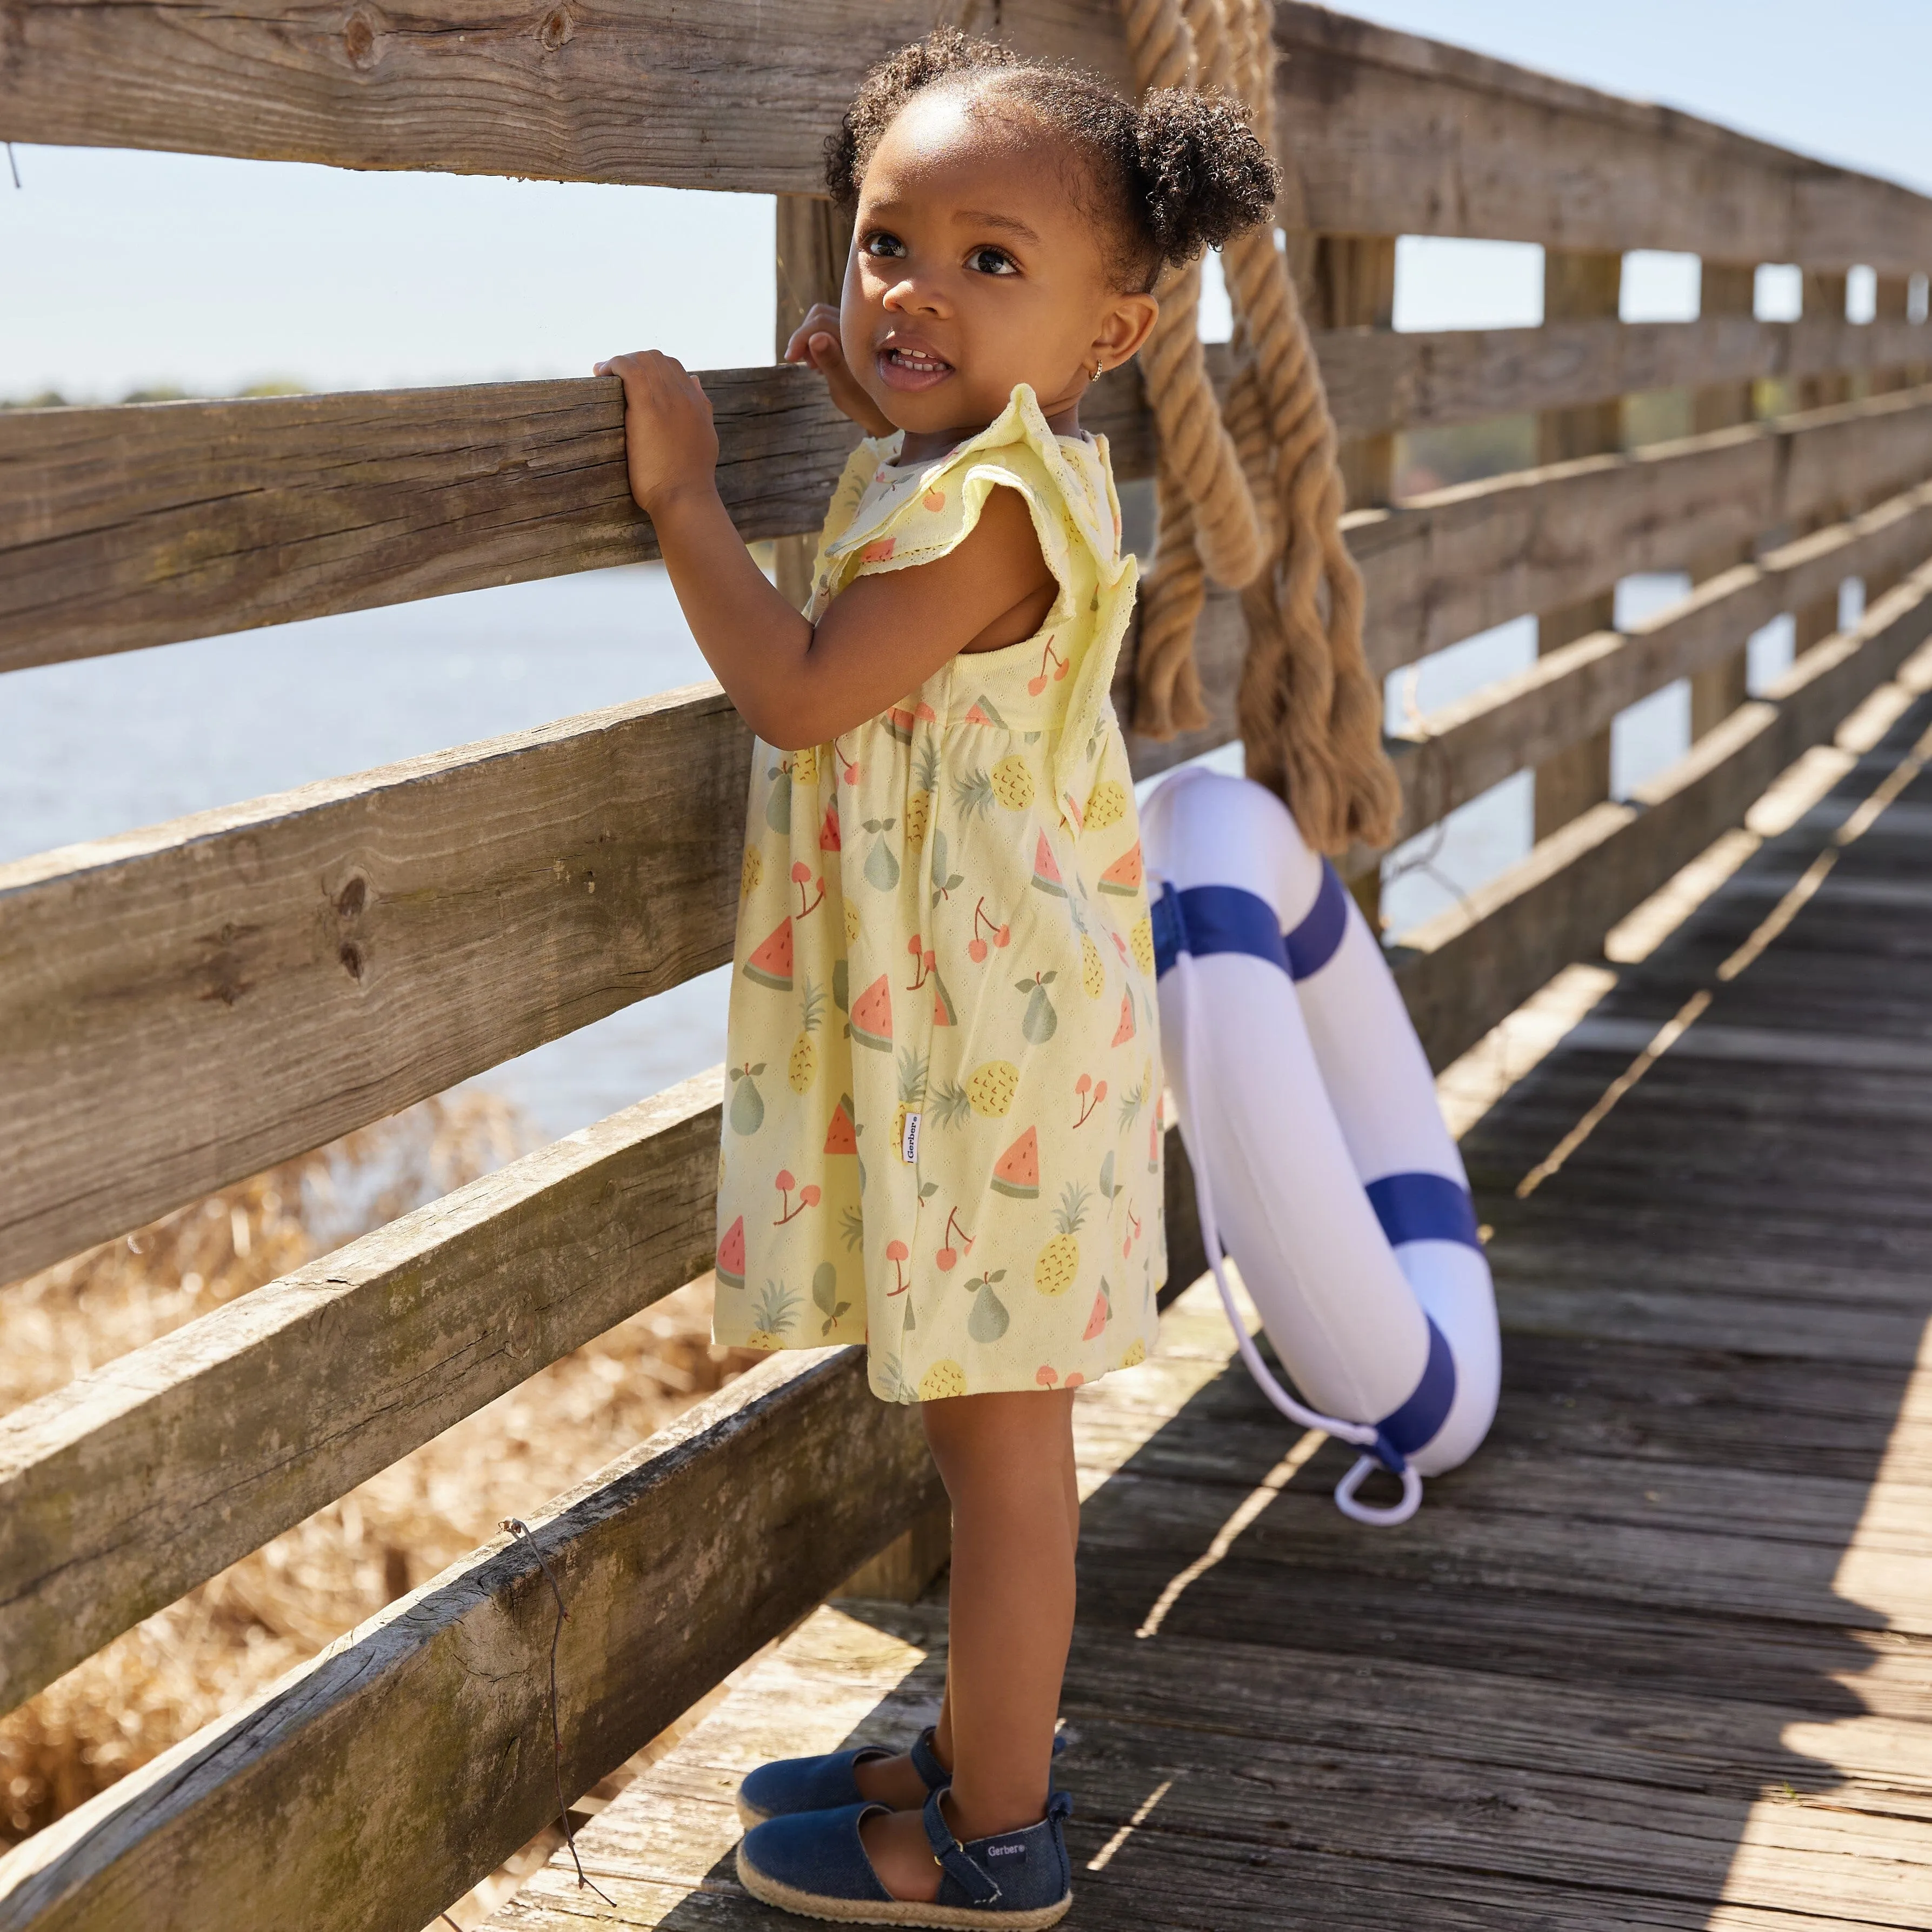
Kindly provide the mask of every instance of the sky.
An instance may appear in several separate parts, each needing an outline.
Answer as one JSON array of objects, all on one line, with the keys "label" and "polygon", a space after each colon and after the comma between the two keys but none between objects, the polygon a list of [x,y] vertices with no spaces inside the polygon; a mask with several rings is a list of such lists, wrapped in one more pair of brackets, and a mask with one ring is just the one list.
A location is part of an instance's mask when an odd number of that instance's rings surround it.
[{"label": "sky", "polygon": [[[19,146],[20,190],[0,171],[0,398],[56,391],[72,400],[112,400],[162,384],[214,394],[277,379],[319,390],[585,374],[594,360],[633,346],[662,346],[694,367],[736,366],[771,358],[772,212],[766,198],[430,175],[375,173],[176,155]],[[1932,70],[1932,0],[1363,0],[1358,14],[1620,92],[1664,100],[1820,155],[1932,188],[1932,140],[1924,79]],[[1540,319],[1538,250],[1408,241],[1399,264],[1399,327],[1529,325]],[[1633,264],[1626,314],[1637,320],[1694,312],[1695,265],[1664,258]]]}]

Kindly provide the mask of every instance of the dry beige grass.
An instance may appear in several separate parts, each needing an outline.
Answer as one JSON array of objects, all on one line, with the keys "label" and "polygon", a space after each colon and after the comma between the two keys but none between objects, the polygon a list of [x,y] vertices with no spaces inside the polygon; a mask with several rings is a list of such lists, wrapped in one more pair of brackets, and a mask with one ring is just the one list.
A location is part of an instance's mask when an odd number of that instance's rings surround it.
[{"label": "dry beige grass", "polygon": [[[543,1504],[759,1358],[709,1345],[710,1282],[680,1290],[547,1370],[144,1622],[0,1721],[0,1846],[38,1829],[217,1717],[492,1534],[504,1516],[534,1514]],[[501,1163],[527,1138],[502,1102],[471,1093],[434,1101],[194,1204],[140,1232],[0,1290],[0,1414],[31,1400],[269,1280],[318,1252]]]}]

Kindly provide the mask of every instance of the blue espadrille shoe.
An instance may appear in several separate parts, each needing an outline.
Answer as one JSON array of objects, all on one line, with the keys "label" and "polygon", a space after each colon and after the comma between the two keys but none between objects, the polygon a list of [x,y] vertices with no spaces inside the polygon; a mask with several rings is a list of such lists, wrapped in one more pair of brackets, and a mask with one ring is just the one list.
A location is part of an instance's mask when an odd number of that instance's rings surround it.
[{"label": "blue espadrille shoe", "polygon": [[881,1884],[866,1851],[859,1828],[866,1817],[889,1808],[862,1802],[833,1810],[773,1818],[747,1832],[737,1851],[739,1880],[755,1898],[792,1913],[834,1922],[920,1928],[994,1928],[1003,1932],[1030,1932],[1057,1924],[1072,1904],[1070,1868],[1062,1829],[1072,1802],[1064,1791],[1052,1793],[1045,1818],[1036,1826],[960,1844],[944,1821],[940,1807],[943,1791],[929,1796],[922,1816],[929,1843],[943,1873],[938,1898],[931,1903],[895,1900]]},{"label": "blue espadrille shoe", "polygon": [[[841,1808],[862,1802],[852,1773],[859,1764],[896,1755],[888,1748],[874,1746],[828,1754],[775,1761],[751,1772],[739,1786],[736,1802],[740,1816],[748,1829],[772,1818],[812,1811]],[[911,1743],[908,1754],[928,1793],[948,1784],[951,1775],[938,1761],[933,1748],[933,1729],[928,1726]]]}]

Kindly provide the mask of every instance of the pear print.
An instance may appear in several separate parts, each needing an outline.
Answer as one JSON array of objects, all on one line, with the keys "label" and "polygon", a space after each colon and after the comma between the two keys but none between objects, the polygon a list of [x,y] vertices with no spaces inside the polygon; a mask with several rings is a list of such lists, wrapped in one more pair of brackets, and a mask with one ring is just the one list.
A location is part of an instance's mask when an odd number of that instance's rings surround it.
[{"label": "pear print", "polygon": [[782,835],[788,835],[790,828],[792,788],[785,766],[782,764],[772,766],[766,776],[772,782],[766,805],[766,821],[771,829]]},{"label": "pear print", "polygon": [[1022,1036],[1029,1044],[1041,1046],[1054,1036],[1059,1019],[1046,988],[1058,976],[1054,970],[1034,975],[1031,980],[1016,982],[1016,989],[1029,995],[1022,1024]]},{"label": "pear print", "polygon": [[971,1340],[986,1346],[1000,1341],[1006,1332],[1011,1320],[1010,1312],[994,1291],[992,1284],[1004,1279],[1006,1270],[1000,1269],[982,1274],[967,1285],[975,1292],[974,1302],[967,1323],[968,1333]]},{"label": "pear print", "polygon": [[[882,892],[895,890],[900,879],[900,863],[884,836],[877,836],[866,858],[863,872],[868,883]],[[895,817],[864,820],[864,830],[876,835],[883,835],[897,823]]]},{"label": "pear print", "polygon": [[735,1132],[745,1136],[757,1133],[763,1126],[765,1118],[765,1103],[755,1084],[755,1076],[764,1074],[766,1064],[761,1061],[730,1069],[732,1091],[729,1113],[730,1124]]},{"label": "pear print", "polygon": [[850,1310],[850,1302],[838,1299],[837,1270],[835,1264],[829,1261],[820,1263],[814,1273],[812,1291],[813,1301],[824,1318],[821,1329],[822,1336],[830,1336],[838,1321]]}]

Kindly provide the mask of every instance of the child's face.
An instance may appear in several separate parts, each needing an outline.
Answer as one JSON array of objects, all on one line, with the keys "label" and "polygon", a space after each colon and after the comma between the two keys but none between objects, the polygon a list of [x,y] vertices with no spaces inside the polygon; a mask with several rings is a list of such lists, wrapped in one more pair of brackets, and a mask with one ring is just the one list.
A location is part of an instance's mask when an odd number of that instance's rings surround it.
[{"label": "child's face", "polygon": [[1029,382],[1049,418],[1075,407],[1099,358],[1112,368],[1137,350],[1158,311],[1150,296],[1123,292],[1112,284],[1102,236],[1069,190],[1072,158],[1022,110],[1004,114],[995,101],[975,114],[965,96],[952,92],[910,101],[888,127],[864,174],[842,304],[842,343],[848,365],[889,421],[907,430],[908,448],[976,432],[1000,413],[1017,382]]}]

